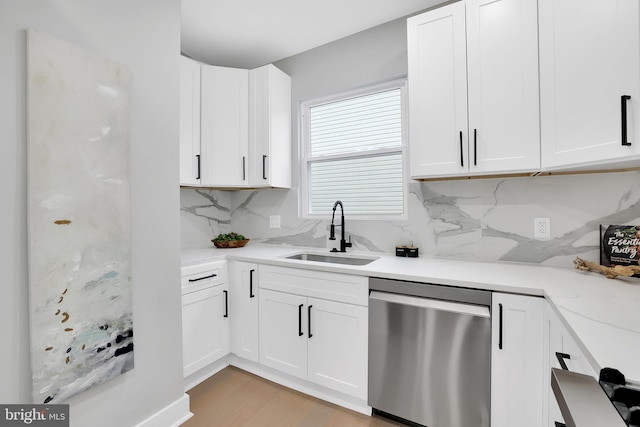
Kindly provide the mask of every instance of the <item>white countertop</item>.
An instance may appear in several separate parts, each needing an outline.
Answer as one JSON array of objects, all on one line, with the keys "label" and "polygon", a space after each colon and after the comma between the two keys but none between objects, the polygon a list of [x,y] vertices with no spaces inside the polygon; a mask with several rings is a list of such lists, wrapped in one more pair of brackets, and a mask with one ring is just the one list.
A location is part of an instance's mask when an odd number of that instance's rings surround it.
[{"label": "white countertop", "polygon": [[245,248],[219,249],[212,246],[186,249],[182,252],[182,267],[220,259],[229,259],[342,273],[475,288],[510,293],[544,296],[564,321],[596,372],[603,367],[612,367],[618,369],[631,381],[640,383],[640,278],[608,279],[601,274],[582,272],[571,267],[563,268],[520,263],[486,262],[427,257],[413,258],[403,258],[388,254],[350,252],[345,256],[379,257],[375,261],[363,266],[357,266],[285,259],[285,256],[305,251],[328,254],[328,250],[255,244],[250,242]]}]

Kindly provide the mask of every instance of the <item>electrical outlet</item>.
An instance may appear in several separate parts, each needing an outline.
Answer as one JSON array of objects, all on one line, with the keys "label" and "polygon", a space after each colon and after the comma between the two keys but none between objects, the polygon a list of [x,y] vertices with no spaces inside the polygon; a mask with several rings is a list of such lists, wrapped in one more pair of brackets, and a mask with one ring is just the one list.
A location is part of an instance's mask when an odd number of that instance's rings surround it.
[{"label": "electrical outlet", "polygon": [[270,228],[274,228],[279,229],[281,226],[281,219],[280,215],[273,215],[269,217],[270,221]]},{"label": "electrical outlet", "polygon": [[550,218],[534,218],[534,238],[550,239]]}]

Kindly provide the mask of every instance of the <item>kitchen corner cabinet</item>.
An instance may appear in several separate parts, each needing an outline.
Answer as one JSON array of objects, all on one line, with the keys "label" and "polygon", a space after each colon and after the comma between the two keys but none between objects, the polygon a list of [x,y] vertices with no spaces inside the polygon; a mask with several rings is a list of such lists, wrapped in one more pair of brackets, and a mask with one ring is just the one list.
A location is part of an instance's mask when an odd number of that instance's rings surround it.
[{"label": "kitchen corner cabinet", "polygon": [[636,0],[539,0],[540,85],[542,156],[542,170],[592,169],[640,166],[640,3]]},{"label": "kitchen corner cabinet", "polygon": [[231,352],[240,357],[259,363],[259,336],[258,297],[259,293],[258,284],[258,264],[236,261],[229,261],[231,302],[230,300],[231,311],[234,315],[231,327]]},{"label": "kitchen corner cabinet", "polygon": [[230,350],[229,317],[229,289],[226,277],[226,267],[224,261],[197,266],[182,272],[182,323],[183,345],[183,370],[185,378],[228,354]]},{"label": "kitchen corner cabinet", "polygon": [[291,78],[286,74],[273,65],[269,64],[249,71],[249,103],[250,107],[249,118],[249,185],[253,187],[268,187],[291,188]]},{"label": "kitchen corner cabinet", "polygon": [[492,294],[492,352],[491,375],[491,427],[507,427],[511,426],[538,427],[543,425],[544,390],[543,377],[543,307],[545,302],[543,298],[497,293]]},{"label": "kitchen corner cabinet", "polygon": [[363,400],[367,399],[368,287],[367,278],[322,272],[261,265],[260,276],[259,316],[260,320],[260,363],[291,375]]},{"label": "kitchen corner cabinet", "polygon": [[242,186],[248,184],[248,138],[249,108],[248,99],[249,83],[248,70],[214,66],[202,65],[201,74],[201,176],[200,181],[202,186],[220,186],[227,187]]},{"label": "kitchen corner cabinet", "polygon": [[184,56],[180,56],[180,185],[200,185],[199,164],[201,155],[200,150],[200,102],[201,64]]},{"label": "kitchen corner cabinet", "polygon": [[540,170],[540,156],[537,37],[537,10],[535,1],[523,0],[469,0],[455,3],[409,18],[407,22],[408,40],[409,118],[410,148],[410,172],[413,179],[478,175],[522,173]]},{"label": "kitchen corner cabinet", "polygon": [[[550,427],[555,427],[556,423],[563,423],[564,421],[554,394],[551,388],[551,368],[564,369],[598,378],[598,374],[593,369],[571,334],[549,304],[545,302],[544,311],[544,360],[545,364],[543,377],[544,381],[545,396],[544,425]],[[561,365],[561,360],[564,365]]]}]

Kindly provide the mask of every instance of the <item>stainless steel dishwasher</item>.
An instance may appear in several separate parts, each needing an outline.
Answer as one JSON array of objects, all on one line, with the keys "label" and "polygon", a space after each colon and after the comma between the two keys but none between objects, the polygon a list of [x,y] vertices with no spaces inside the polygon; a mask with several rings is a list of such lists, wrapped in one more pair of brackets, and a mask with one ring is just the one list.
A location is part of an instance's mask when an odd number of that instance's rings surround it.
[{"label": "stainless steel dishwasher", "polygon": [[369,317],[369,386],[368,403],[376,412],[430,427],[490,427],[491,305],[491,292],[479,290],[376,278],[370,278]]}]

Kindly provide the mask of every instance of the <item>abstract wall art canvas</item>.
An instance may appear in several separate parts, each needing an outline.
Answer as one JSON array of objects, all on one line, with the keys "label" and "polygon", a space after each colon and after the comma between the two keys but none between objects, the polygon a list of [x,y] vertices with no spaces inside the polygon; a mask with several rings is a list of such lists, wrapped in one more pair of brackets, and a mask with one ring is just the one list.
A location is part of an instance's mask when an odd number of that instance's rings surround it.
[{"label": "abstract wall art canvas", "polygon": [[38,31],[27,30],[27,41],[28,225],[30,324],[34,403],[57,403],[134,368],[133,341],[129,170],[130,94],[131,75],[127,67]]}]

